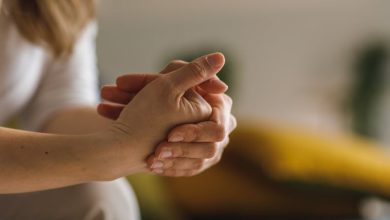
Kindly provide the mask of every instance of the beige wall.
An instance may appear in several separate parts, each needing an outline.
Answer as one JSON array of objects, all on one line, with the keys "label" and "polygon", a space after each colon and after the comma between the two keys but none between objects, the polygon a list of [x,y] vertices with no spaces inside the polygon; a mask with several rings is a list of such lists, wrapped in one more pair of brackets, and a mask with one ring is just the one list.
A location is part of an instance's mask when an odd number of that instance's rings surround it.
[{"label": "beige wall", "polygon": [[98,40],[99,61],[106,82],[112,81],[116,75],[126,72],[145,71],[158,71],[165,57],[171,57],[179,51],[210,45],[222,46],[233,55],[238,65],[235,85],[236,89],[235,110],[240,117],[268,118],[273,120],[305,123],[316,127],[336,129],[342,127],[343,123],[339,120],[336,107],[341,98],[347,84],[350,64],[355,51],[362,44],[375,37],[390,38],[390,0],[241,0],[240,1],[210,0],[185,1],[173,0],[163,1],[159,0],[117,0],[113,1],[101,1],[100,14],[100,36]]}]

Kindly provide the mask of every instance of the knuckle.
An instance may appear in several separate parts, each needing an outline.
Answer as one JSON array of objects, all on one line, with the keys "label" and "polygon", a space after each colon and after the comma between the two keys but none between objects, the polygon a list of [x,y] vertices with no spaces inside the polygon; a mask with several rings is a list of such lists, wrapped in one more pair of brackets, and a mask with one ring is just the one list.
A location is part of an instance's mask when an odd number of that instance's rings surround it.
[{"label": "knuckle", "polygon": [[215,161],[214,165],[215,164],[220,162],[222,158],[222,154],[221,154],[217,156],[215,160]]},{"label": "knuckle", "polygon": [[206,158],[210,159],[211,158],[215,157],[217,155],[218,149],[217,143],[210,143],[210,144],[207,148],[207,154]]},{"label": "knuckle", "polygon": [[168,169],[174,167],[176,165],[175,160],[166,160],[164,163],[164,169]]},{"label": "knuckle", "polygon": [[206,75],[206,70],[204,66],[198,62],[192,62],[188,64],[188,67],[191,71],[194,76],[199,79],[204,79]]},{"label": "knuckle", "polygon": [[231,119],[232,130],[235,130],[233,129],[237,128],[237,118],[236,120],[235,116],[231,115],[230,119]]},{"label": "knuckle", "polygon": [[223,148],[227,147],[228,146],[230,142],[230,138],[228,137],[227,137],[224,142],[223,144]]},{"label": "knuckle", "polygon": [[201,116],[203,117],[201,118],[206,118],[210,117],[211,113],[212,113],[212,109],[210,105],[207,103],[205,104],[203,104],[199,106]]},{"label": "knuckle", "polygon": [[180,60],[174,60],[170,61],[170,62],[166,67],[166,69],[173,69],[177,67],[181,62]]},{"label": "knuckle", "polygon": [[190,151],[189,149],[182,146],[177,146],[174,151],[177,151],[173,153],[175,155],[179,157],[188,157],[190,155]]},{"label": "knuckle", "polygon": [[218,124],[216,128],[216,137],[217,141],[223,141],[225,139],[226,135],[226,131],[225,127],[221,124]]},{"label": "knuckle", "polygon": [[194,165],[194,169],[199,170],[203,168],[205,161],[201,159],[200,159],[196,161]]},{"label": "knuckle", "polygon": [[188,125],[185,133],[187,134],[185,135],[188,139],[189,141],[193,141],[197,140],[198,136],[199,136],[199,132],[201,132],[201,130],[198,125],[193,124],[189,124],[191,125]]},{"label": "knuckle", "polygon": [[229,106],[232,106],[233,104],[233,99],[229,96],[225,94],[224,93],[224,98],[226,102],[227,102]]},{"label": "knuckle", "polygon": [[171,148],[172,152],[172,154],[174,157],[178,157],[182,156],[183,153],[182,152],[181,148],[176,146]]}]

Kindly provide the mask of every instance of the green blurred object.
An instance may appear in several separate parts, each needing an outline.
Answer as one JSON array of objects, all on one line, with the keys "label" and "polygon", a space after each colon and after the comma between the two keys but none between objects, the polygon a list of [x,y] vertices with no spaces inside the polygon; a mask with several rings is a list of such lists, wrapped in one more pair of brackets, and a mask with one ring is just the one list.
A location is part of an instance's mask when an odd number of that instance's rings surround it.
[{"label": "green blurred object", "polygon": [[379,99],[383,93],[384,88],[389,85],[385,85],[386,73],[385,65],[389,55],[388,50],[385,43],[381,42],[376,42],[370,44],[362,50],[360,54],[357,58],[355,66],[354,65],[355,82],[352,93],[350,107],[352,115],[352,128],[357,134],[369,137],[376,137],[375,121],[374,120],[376,107],[377,107]]}]

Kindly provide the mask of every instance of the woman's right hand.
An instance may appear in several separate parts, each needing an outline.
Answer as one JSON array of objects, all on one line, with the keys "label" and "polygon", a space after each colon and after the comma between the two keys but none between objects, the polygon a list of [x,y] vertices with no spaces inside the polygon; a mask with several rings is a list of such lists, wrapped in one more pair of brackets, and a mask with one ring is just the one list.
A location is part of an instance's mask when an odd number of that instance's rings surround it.
[{"label": "woman's right hand", "polygon": [[211,78],[220,71],[224,64],[224,56],[220,53],[214,53],[197,59],[179,69],[160,76],[156,78],[142,89],[123,110],[118,119],[114,122],[110,131],[114,135],[116,143],[120,146],[118,154],[118,161],[127,168],[118,168],[119,176],[146,170],[145,158],[153,152],[154,148],[159,142],[163,141],[171,128],[180,124],[200,122],[206,120],[210,117],[212,111],[210,105],[195,91],[192,88]]}]

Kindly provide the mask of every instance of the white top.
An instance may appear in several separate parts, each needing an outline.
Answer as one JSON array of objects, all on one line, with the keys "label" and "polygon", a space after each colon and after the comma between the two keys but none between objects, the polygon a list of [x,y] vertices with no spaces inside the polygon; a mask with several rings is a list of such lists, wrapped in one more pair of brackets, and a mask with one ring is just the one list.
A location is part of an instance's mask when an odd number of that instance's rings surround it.
[{"label": "white top", "polygon": [[22,127],[28,130],[39,130],[46,120],[54,113],[63,109],[78,106],[95,106],[98,100],[97,87],[97,69],[96,64],[95,41],[97,29],[96,23],[89,24],[78,40],[72,55],[65,59],[57,60],[46,50],[40,46],[32,44],[23,38],[18,31],[14,23],[3,14],[0,18],[0,125],[4,124],[7,120],[14,116],[20,116]]}]

